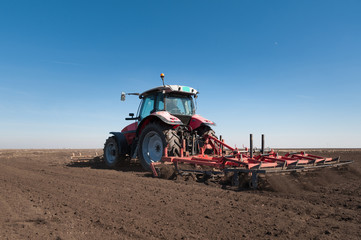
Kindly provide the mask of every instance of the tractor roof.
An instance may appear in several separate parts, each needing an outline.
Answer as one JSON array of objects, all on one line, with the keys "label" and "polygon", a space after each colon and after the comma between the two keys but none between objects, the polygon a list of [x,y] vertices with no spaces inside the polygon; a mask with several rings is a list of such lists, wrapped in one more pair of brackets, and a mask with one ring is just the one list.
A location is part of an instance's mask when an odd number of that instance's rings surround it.
[{"label": "tractor roof", "polygon": [[144,98],[143,97],[155,92],[162,92],[164,91],[166,93],[175,92],[186,95],[194,95],[198,94],[198,91],[195,89],[191,87],[184,86],[178,85],[167,85],[163,86],[160,86],[146,91],[140,94],[140,98]]}]

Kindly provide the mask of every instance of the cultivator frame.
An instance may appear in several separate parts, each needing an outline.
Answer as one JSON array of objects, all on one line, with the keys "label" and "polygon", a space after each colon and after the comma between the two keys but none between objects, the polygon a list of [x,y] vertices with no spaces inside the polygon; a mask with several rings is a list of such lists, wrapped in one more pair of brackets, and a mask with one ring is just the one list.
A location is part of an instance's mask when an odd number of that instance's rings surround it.
[{"label": "cultivator frame", "polygon": [[[203,147],[199,147],[201,154],[190,156],[189,152],[185,152],[185,140],[182,146],[180,156],[172,157],[167,155],[167,148],[164,149],[164,155],[160,162],[155,162],[151,163],[151,168],[154,176],[158,177],[160,172],[159,165],[163,163],[170,163],[174,164],[175,169],[178,174],[190,173],[201,174],[208,176],[233,173],[232,181],[232,185],[238,186],[241,179],[243,180],[245,176],[249,179],[248,183],[251,188],[256,189],[258,186],[258,175],[265,174],[286,173],[308,171],[328,167],[336,167],[352,163],[354,161],[340,161],[340,157],[332,158],[328,158],[305,153],[304,151],[288,153],[282,156],[271,149],[264,150],[264,135],[262,135],[262,146],[260,150],[253,148],[253,135],[250,133],[250,148],[239,149],[228,146],[220,136],[220,140],[210,135],[204,135],[205,143]],[[209,167],[207,170],[201,169],[181,169],[179,164],[191,164],[201,168]],[[208,155],[204,154],[205,150],[211,146],[214,155]],[[226,155],[224,149],[227,148],[230,154]]]}]

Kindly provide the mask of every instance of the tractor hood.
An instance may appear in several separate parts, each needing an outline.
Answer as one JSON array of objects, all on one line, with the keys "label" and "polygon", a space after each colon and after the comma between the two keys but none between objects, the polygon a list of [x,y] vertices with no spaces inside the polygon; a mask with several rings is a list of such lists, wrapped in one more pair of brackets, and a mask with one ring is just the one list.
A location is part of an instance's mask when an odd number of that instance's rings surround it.
[{"label": "tractor hood", "polygon": [[175,116],[170,114],[169,112],[165,111],[158,111],[153,113],[150,115],[154,115],[158,117],[164,122],[168,124],[175,125],[181,125],[183,124],[181,120]]},{"label": "tractor hood", "polygon": [[195,95],[199,93],[197,90],[191,87],[178,85],[167,85],[163,86],[160,86],[146,91],[140,94],[139,98],[142,98],[150,94],[151,93],[158,92],[162,92],[166,93],[175,92],[186,95]]},{"label": "tractor hood", "polygon": [[156,116],[162,120],[164,122],[171,125],[186,125],[190,126],[192,130],[199,128],[202,125],[215,125],[215,123],[201,116],[196,114],[192,116],[173,115],[166,111],[158,111],[153,113],[149,116]]}]

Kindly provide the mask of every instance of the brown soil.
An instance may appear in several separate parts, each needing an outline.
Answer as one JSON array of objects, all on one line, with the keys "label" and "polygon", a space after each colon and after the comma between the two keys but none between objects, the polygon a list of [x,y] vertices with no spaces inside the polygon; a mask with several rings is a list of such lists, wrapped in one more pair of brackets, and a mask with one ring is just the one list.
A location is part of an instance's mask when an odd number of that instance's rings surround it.
[{"label": "brown soil", "polygon": [[[272,190],[234,190],[226,186],[222,186],[209,180],[202,183],[189,179],[168,180],[152,178],[150,174],[142,171],[139,165],[133,164],[117,170],[106,169],[101,163],[95,162],[75,163],[70,161],[70,155],[75,150],[0,150],[0,239],[228,239],[275,239],[361,239],[361,150],[329,150],[318,150],[318,154],[331,157],[340,155],[343,160],[354,160],[353,165],[343,169],[329,169],[303,175],[273,176],[267,178]],[[96,152],[89,150],[81,150],[83,154]]]}]

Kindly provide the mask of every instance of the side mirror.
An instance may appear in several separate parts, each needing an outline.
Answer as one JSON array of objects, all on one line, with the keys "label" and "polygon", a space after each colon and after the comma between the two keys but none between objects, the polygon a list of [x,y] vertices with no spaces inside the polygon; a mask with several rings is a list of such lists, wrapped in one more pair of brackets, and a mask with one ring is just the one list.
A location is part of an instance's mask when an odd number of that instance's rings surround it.
[{"label": "side mirror", "polygon": [[125,101],[126,96],[125,92],[122,92],[121,95],[121,101]]},{"label": "side mirror", "polygon": [[130,118],[125,118],[125,120],[139,120],[139,117],[134,118],[134,113],[129,113]]}]

